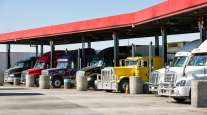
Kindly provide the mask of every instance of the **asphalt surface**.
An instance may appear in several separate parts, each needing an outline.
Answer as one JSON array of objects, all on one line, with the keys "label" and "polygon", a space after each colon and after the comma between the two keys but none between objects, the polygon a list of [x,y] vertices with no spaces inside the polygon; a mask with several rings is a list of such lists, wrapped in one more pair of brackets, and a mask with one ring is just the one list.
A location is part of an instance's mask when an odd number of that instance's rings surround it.
[{"label": "asphalt surface", "polygon": [[181,104],[175,103],[172,99],[164,97],[157,97],[152,94],[135,95],[131,95],[116,93],[110,93],[102,91],[87,91],[81,92],[74,89],[64,90],[66,89],[54,89],[44,90],[36,88],[27,89],[21,86],[17,87],[11,86],[4,86],[0,88],[0,115],[207,115],[207,108],[195,108],[191,107],[190,103],[188,102]]}]

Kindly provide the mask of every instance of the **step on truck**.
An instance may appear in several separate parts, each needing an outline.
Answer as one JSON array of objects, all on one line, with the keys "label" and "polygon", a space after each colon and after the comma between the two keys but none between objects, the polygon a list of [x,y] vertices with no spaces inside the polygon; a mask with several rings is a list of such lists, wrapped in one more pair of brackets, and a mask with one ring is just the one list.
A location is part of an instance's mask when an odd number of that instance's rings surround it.
[{"label": "step on truck", "polygon": [[[140,77],[142,81],[147,82],[148,82],[149,78],[149,71],[148,67],[149,63],[149,57],[145,56],[143,57],[129,57],[126,59],[125,60],[125,66],[115,67],[108,67],[101,70],[101,74],[97,76],[97,80],[95,82],[97,89],[99,89],[109,91],[117,91],[122,92],[122,93],[127,91],[127,88],[129,91],[129,78],[132,76],[136,76]],[[160,57],[156,56],[155,56],[151,58],[152,65],[153,71],[162,67],[162,62]]]},{"label": "step on truck", "polygon": [[186,100],[191,98],[191,81],[194,80],[207,80],[207,44],[207,40],[206,40],[197,48],[192,51],[191,53],[191,57],[188,63],[188,64],[185,65],[183,70],[175,70],[167,73],[165,74],[169,74],[163,79],[168,79],[169,83],[168,81],[168,84],[171,84],[166,87],[166,92],[170,92],[168,94],[178,102],[183,102]]},{"label": "step on truck", "polygon": [[[194,41],[187,43],[181,48],[179,52],[176,53],[174,58],[170,66],[156,70],[152,72],[150,77],[149,80],[149,91],[153,92],[161,96],[168,96],[168,94],[164,90],[166,86],[168,84],[167,79],[164,79],[168,72],[169,71],[183,70],[185,66],[189,61],[191,56],[191,51],[195,48],[199,47],[200,43],[200,40],[194,40]],[[165,83],[167,82],[167,84]],[[159,90],[158,88],[159,86]]]},{"label": "step on truck", "polygon": [[[42,55],[43,56],[38,57],[36,62],[33,68],[27,70],[22,73],[21,78],[22,76],[22,81],[24,81],[26,77],[24,76],[29,75],[30,77],[34,77],[35,82],[34,80],[36,86],[40,85],[39,84],[39,76],[41,75],[41,71],[46,69],[50,68],[50,54],[52,53],[48,52]],[[58,50],[54,52],[54,65],[57,65],[57,59],[61,57],[65,54],[65,51],[63,50]]]},{"label": "step on truck", "polygon": [[6,70],[5,69],[4,76],[4,81],[5,83],[9,83],[11,84],[13,83],[13,79],[16,78],[22,79],[21,78],[21,72],[25,70],[29,69],[33,67],[36,61],[36,58],[35,57],[31,57],[31,58],[24,60],[16,62],[14,66]]},{"label": "step on truck", "polygon": [[[57,64],[56,68],[47,69],[42,71],[42,75],[51,77],[50,78],[50,86],[53,88],[60,88],[64,83],[64,79],[69,79],[71,82],[71,86],[74,86],[75,82],[76,73],[78,69],[78,54],[78,50],[70,50],[72,51],[67,51],[63,56],[58,59],[57,60]],[[95,54],[96,53],[94,49],[88,48],[84,49],[83,49],[85,53],[85,57],[81,56],[80,58],[82,59],[81,62],[83,65],[83,58],[85,58],[85,60],[86,66],[92,59],[92,58]],[[80,50],[80,54],[82,54],[82,49]],[[83,66],[82,64],[81,66]]]}]

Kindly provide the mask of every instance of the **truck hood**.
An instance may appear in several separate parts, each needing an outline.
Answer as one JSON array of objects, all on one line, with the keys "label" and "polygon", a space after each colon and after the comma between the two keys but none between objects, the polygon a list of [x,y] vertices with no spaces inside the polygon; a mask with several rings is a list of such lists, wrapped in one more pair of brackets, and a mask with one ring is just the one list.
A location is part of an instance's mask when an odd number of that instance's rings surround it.
[{"label": "truck hood", "polygon": [[84,71],[87,72],[92,70],[101,69],[103,67],[101,66],[87,66],[89,67],[85,67],[80,70],[80,71]]},{"label": "truck hood", "polygon": [[52,69],[47,69],[42,71],[42,74],[52,76],[59,74],[64,74],[64,73],[66,69],[62,68],[50,68]]},{"label": "truck hood", "polygon": [[42,70],[44,70],[44,68],[31,68],[33,69],[28,69],[27,71],[29,75],[34,76],[39,76],[40,75]]},{"label": "truck hood", "polygon": [[24,71],[23,70],[23,68],[19,67],[12,67],[14,68],[10,68],[5,71],[6,72],[10,74],[20,72]]}]

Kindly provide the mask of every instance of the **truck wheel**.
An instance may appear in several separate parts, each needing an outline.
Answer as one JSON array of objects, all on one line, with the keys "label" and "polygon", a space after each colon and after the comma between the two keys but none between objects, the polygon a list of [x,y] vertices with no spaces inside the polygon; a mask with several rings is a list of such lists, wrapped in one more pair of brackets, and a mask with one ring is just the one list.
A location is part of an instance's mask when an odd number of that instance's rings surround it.
[{"label": "truck wheel", "polygon": [[178,103],[184,103],[186,99],[182,98],[172,98]]},{"label": "truck wheel", "polygon": [[61,88],[61,87],[63,83],[62,81],[64,81],[60,78],[54,77],[53,79],[52,77],[51,86],[54,88]]},{"label": "truck wheel", "polygon": [[125,79],[126,80],[122,80],[119,85],[119,91],[122,93],[126,93],[128,89],[128,93],[129,91],[129,80]]}]

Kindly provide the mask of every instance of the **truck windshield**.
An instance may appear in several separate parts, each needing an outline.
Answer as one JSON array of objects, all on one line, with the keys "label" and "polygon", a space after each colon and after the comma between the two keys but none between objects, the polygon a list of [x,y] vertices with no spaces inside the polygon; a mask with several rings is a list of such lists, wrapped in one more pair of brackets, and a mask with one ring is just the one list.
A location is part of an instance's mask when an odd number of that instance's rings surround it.
[{"label": "truck windshield", "polygon": [[23,68],[24,67],[24,63],[22,62],[18,62],[13,66],[16,67]]},{"label": "truck windshield", "polygon": [[175,57],[173,61],[172,67],[183,67],[185,64],[187,57],[188,56],[178,56],[180,57]]},{"label": "truck windshield", "polygon": [[135,66],[139,63],[138,62],[137,60],[126,60],[126,64],[124,65],[129,66]]},{"label": "truck windshield", "polygon": [[44,68],[45,64],[44,62],[37,62],[34,67],[35,68]]},{"label": "truck windshield", "polygon": [[63,69],[61,68],[67,68],[68,64],[67,61],[59,61],[57,65],[57,68]]},{"label": "truck windshield", "polygon": [[93,66],[102,66],[103,64],[103,60],[94,60],[90,62],[90,65]]},{"label": "truck windshield", "polygon": [[203,55],[205,54],[200,54],[192,56],[191,61],[190,59],[189,65],[194,66],[202,66],[206,65],[207,59],[207,54]]}]

